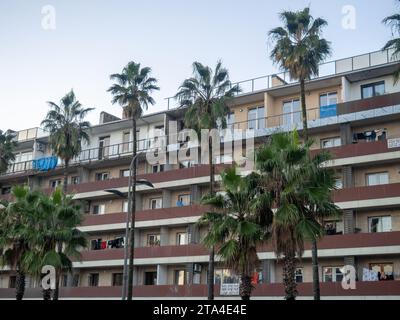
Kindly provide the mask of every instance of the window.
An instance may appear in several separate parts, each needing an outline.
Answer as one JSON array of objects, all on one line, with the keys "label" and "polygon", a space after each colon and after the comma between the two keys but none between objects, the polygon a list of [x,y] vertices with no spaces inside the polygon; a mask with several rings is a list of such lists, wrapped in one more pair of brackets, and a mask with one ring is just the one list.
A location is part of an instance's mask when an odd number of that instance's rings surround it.
[{"label": "window", "polygon": [[178,196],[177,204],[176,202],[177,207],[181,207],[190,205],[191,203],[191,195],[189,194],[182,194]]},{"label": "window", "polygon": [[239,277],[233,273],[230,269],[215,269],[214,283],[216,284],[220,284],[225,283],[232,284],[239,283]]},{"label": "window", "polygon": [[186,274],[185,270],[175,270],[174,273],[174,284],[177,285],[185,285],[186,283]]},{"label": "window", "polygon": [[123,273],[113,273],[112,276],[112,286],[122,286],[123,280]]},{"label": "window", "polygon": [[379,82],[373,83],[370,84],[364,85],[361,86],[361,93],[362,99],[370,98],[373,97],[383,95],[385,94],[385,82],[383,81]]},{"label": "window", "polygon": [[373,186],[378,185],[389,184],[389,177],[388,172],[383,172],[379,173],[371,173],[366,175],[366,182],[367,186]]},{"label": "window", "polygon": [[344,230],[344,225],[342,220],[334,220],[330,221],[325,221],[324,226],[325,231],[326,235],[334,235],[343,234]]},{"label": "window", "polygon": [[152,271],[154,272],[145,272],[145,274],[144,285],[156,285],[157,283],[157,272],[156,272]]},{"label": "window", "polygon": [[160,234],[148,234],[147,237],[147,246],[159,246],[160,244]]},{"label": "window", "polygon": [[183,233],[177,233],[176,236],[176,245],[187,245],[187,233],[185,232]]},{"label": "window", "polygon": [[122,169],[124,170],[120,170],[120,177],[129,177],[130,175],[130,170],[128,169]]},{"label": "window", "polygon": [[109,154],[110,138],[109,136],[105,136],[107,137],[103,137],[99,138],[99,152],[98,156],[99,160],[103,159],[104,157],[108,157]]},{"label": "window", "polygon": [[104,214],[105,212],[105,204],[95,204],[97,205],[93,205],[93,212],[91,213],[96,214]]},{"label": "window", "polygon": [[97,181],[101,181],[108,180],[109,178],[109,172],[99,172],[95,174],[95,180]]},{"label": "window", "polygon": [[123,203],[122,211],[123,210],[122,212],[128,212],[128,200],[124,200]]},{"label": "window", "polygon": [[11,288],[16,288],[16,276],[10,276],[9,279],[9,283],[8,287]]},{"label": "window", "polygon": [[338,189],[343,189],[343,182],[341,178],[337,178],[336,180],[335,178],[335,188]]},{"label": "window", "polygon": [[131,148],[130,147],[130,133],[128,130],[127,132],[123,132],[122,141],[122,152],[124,153],[129,152]]},{"label": "window", "polygon": [[285,125],[296,124],[301,122],[302,121],[301,112],[300,100],[296,99],[297,100],[292,100],[284,102],[283,105],[283,124]]},{"label": "window", "polygon": [[337,92],[329,92],[331,93],[326,93],[320,94],[320,118],[323,118],[337,115]]},{"label": "window", "polygon": [[60,179],[56,179],[58,180],[50,180],[49,184],[50,186],[50,188],[56,188],[62,184],[62,180]]},{"label": "window", "polygon": [[381,216],[379,217],[372,217],[368,218],[369,232],[371,233],[388,232],[392,231],[392,221],[391,216]]},{"label": "window", "polygon": [[150,209],[158,209],[162,208],[162,198],[154,198],[156,199],[151,199],[150,202]]},{"label": "window", "polygon": [[296,268],[295,273],[295,279],[296,283],[302,283],[303,281],[303,268]]},{"label": "window", "polygon": [[79,176],[74,176],[72,177],[71,178],[71,183],[72,185],[76,185],[79,184],[80,178],[79,180]]},{"label": "window", "polygon": [[341,146],[341,138],[339,137],[335,137],[331,138],[321,139],[321,148],[329,148]]},{"label": "window", "polygon": [[263,107],[259,107],[248,110],[248,129],[264,129],[265,127],[265,118],[264,107],[262,106]]},{"label": "window", "polygon": [[63,274],[62,276],[61,285],[63,287],[68,287],[68,276],[67,274]]},{"label": "window", "polygon": [[97,287],[99,283],[99,274],[97,273],[90,273],[88,279],[88,286],[91,287]]},{"label": "window", "polygon": [[235,116],[234,112],[230,112],[226,117],[226,121],[227,129],[234,129],[234,126]]},{"label": "window", "polygon": [[153,165],[152,168],[152,173],[163,172],[164,170],[164,165]]},{"label": "window", "polygon": [[342,267],[324,267],[323,270],[323,281],[326,282],[338,282],[342,281],[343,275],[342,271]]},{"label": "window", "polygon": [[72,286],[74,287],[78,287],[79,285],[80,278],[79,274],[75,274],[73,275]]},{"label": "window", "polygon": [[387,280],[394,280],[394,272],[393,263],[371,263],[370,266],[370,270],[374,270],[374,271],[378,272],[378,278],[380,281]]}]

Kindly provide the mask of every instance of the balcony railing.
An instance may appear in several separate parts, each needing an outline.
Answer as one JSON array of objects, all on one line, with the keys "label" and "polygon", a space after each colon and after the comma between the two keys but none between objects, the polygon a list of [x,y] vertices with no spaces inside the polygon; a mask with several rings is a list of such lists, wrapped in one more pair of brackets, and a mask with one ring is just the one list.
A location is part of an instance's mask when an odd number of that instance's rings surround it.
[{"label": "balcony railing", "polygon": [[[319,65],[319,74],[311,79],[316,79],[343,74],[392,63],[396,63],[400,59],[391,58],[394,52],[393,48],[388,50],[378,51],[323,63]],[[272,88],[284,87],[285,85],[299,83],[291,78],[289,72],[282,72],[275,74],[257,77],[233,83],[233,85],[239,85],[242,90],[241,94],[246,94],[262,90],[266,90]],[[164,100],[167,100],[167,110],[179,107],[175,97],[169,97]]]}]

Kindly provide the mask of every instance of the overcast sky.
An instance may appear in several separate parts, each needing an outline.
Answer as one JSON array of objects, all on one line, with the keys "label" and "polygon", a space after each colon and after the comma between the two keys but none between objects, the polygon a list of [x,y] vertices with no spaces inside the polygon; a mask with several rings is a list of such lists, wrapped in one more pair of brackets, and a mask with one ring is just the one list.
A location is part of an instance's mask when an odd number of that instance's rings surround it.
[{"label": "overcast sky", "polygon": [[[381,24],[383,17],[400,10],[395,0],[304,0],[282,0],[278,1],[256,0],[148,0],[144,1],[104,0],[46,0],[0,0],[0,129],[19,130],[39,126],[48,109],[46,101],[58,102],[72,87],[83,106],[96,108],[88,118],[92,123],[97,125],[100,111],[104,111],[121,116],[120,106],[111,104],[111,96],[106,90],[112,84],[108,75],[121,71],[124,65],[131,60],[153,68],[153,75],[159,80],[160,92],[154,94],[157,104],[148,111],[153,112],[166,108],[165,97],[174,95],[182,81],[191,75],[193,61],[200,61],[213,67],[219,58],[229,70],[232,82],[274,73],[276,69],[267,55],[271,47],[266,39],[269,29],[281,25],[277,14],[284,9],[296,10],[310,4],[313,17],[324,17],[330,23],[323,35],[332,42],[333,52],[331,60],[379,50],[391,36],[391,30]],[[355,28],[350,24],[343,25],[344,15],[342,11],[345,5],[354,6],[356,15]],[[53,8],[55,12],[55,20],[51,13]]]}]

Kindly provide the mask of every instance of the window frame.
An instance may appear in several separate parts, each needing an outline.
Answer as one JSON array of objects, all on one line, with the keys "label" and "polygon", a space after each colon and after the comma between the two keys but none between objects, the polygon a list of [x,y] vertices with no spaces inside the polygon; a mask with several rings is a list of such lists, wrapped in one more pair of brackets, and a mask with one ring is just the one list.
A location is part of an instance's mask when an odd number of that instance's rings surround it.
[{"label": "window frame", "polygon": [[[388,184],[390,183],[390,179],[389,172],[387,171],[384,171],[380,172],[374,172],[366,173],[365,176],[365,185],[368,186],[375,186]],[[378,175],[382,175],[385,174],[387,175],[387,183],[370,184],[369,181],[369,177],[371,176]],[[381,180],[381,178],[378,179]]]},{"label": "window frame", "polygon": [[[376,87],[382,85],[383,85],[384,89],[384,93],[383,93],[384,95],[386,91],[386,87],[385,80],[383,80],[381,81],[375,82],[362,85],[361,86],[361,97],[362,99],[366,99],[375,97],[379,96],[381,96],[376,94]],[[372,92],[372,97],[369,97],[365,98],[364,95],[364,89],[369,88],[372,87],[373,93]]]},{"label": "window frame", "polygon": [[[256,130],[265,129],[266,127],[265,122],[265,106],[260,106],[262,105],[258,106],[252,107],[247,110],[247,128],[250,130]],[[255,116],[257,116],[253,119],[249,119],[251,118],[249,116],[251,111],[255,111]],[[263,109],[263,116],[261,117],[259,117],[259,110],[262,109]],[[250,127],[250,122],[254,122],[253,121],[255,122],[255,127],[253,128]],[[260,121],[263,121],[262,124],[260,127]]]},{"label": "window frame", "polygon": [[[342,145],[341,137],[339,136],[334,136],[336,137],[331,137],[320,139],[320,145],[321,149],[326,149],[331,148],[343,146]],[[324,147],[324,142],[328,142],[331,141],[333,142],[332,146]],[[339,144],[337,145],[336,146],[335,142],[339,141]]]},{"label": "window frame", "polygon": [[[377,233],[390,232],[393,230],[393,226],[392,221],[393,220],[391,215],[383,215],[381,216],[374,216],[368,217],[368,233]],[[384,230],[383,225],[384,227],[383,220],[385,218],[389,218],[390,222],[390,230]],[[377,225],[376,224],[377,228],[377,231],[372,231],[372,227],[371,225],[372,219],[379,219],[379,221]],[[378,230],[379,228],[379,224],[381,228],[381,231]]]}]

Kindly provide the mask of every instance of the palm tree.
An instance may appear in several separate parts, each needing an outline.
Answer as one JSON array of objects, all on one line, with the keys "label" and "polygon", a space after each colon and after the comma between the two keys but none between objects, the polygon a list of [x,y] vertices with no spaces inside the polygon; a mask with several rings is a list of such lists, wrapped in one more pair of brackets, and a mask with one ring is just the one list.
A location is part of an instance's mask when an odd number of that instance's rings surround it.
[{"label": "palm tree", "polygon": [[146,67],[141,68],[141,64],[130,61],[120,74],[112,74],[109,79],[117,81],[108,90],[113,95],[112,104],[119,103],[128,117],[132,118],[133,152],[133,161],[132,193],[131,191],[132,198],[130,212],[132,213],[131,222],[129,263],[128,282],[128,292],[127,299],[132,301],[133,285],[133,275],[134,243],[135,214],[136,210],[136,181],[137,171],[136,167],[137,145],[137,121],[143,113],[143,110],[147,110],[149,105],[153,105],[155,102],[151,95],[154,90],[159,90],[159,86],[156,86],[157,80],[150,76],[152,68]]},{"label": "palm tree", "polygon": [[22,300],[25,292],[25,279],[26,275],[29,270],[29,264],[26,259],[28,254],[35,250],[32,240],[36,235],[35,225],[38,201],[40,194],[34,191],[30,191],[28,187],[20,186],[16,186],[12,188],[12,194],[16,201],[9,204],[0,211],[0,265],[9,267],[17,272],[16,281],[16,300]]},{"label": "palm tree", "polygon": [[[394,60],[398,60],[400,56],[400,13],[396,13],[383,19],[384,20],[382,22],[386,25],[390,26],[392,30],[392,35],[394,38],[388,41],[385,45],[382,50],[384,50],[393,49],[392,58]],[[399,80],[400,78],[400,68],[399,68],[395,71],[394,76],[395,85]]]},{"label": "palm tree", "polygon": [[90,123],[84,120],[88,112],[94,109],[92,108],[83,108],[79,101],[77,99],[72,89],[71,91],[62,98],[59,105],[53,102],[47,102],[51,110],[47,113],[46,117],[41,124],[45,130],[50,133],[50,144],[54,154],[63,160],[65,166],[64,171],[63,192],[67,195],[68,175],[70,161],[79,155],[82,149],[82,143],[84,142],[89,143],[89,136],[87,131],[90,127]]},{"label": "palm tree", "polygon": [[8,132],[4,133],[2,132],[4,131],[0,130],[0,173],[2,173],[6,172],[10,163],[10,162],[15,160],[15,156],[13,152],[15,147],[16,147],[16,142],[12,139],[14,138],[11,134],[7,133]]},{"label": "palm tree", "polygon": [[[59,295],[59,286],[57,286],[57,282],[59,283],[60,275],[65,271],[72,272],[72,263],[71,258],[80,258],[80,249],[86,247],[87,243],[85,234],[77,229],[77,226],[83,222],[83,213],[79,204],[74,203],[72,196],[63,194],[62,189],[56,189],[51,196],[41,195],[38,204],[37,211],[39,212],[38,221],[38,228],[34,242],[38,251],[28,253],[26,260],[29,264],[31,273],[39,278],[43,266],[50,265],[56,269],[56,286],[53,296],[53,300],[57,300]],[[43,290],[43,298],[49,301],[51,290]],[[58,248],[62,248],[61,252]]]},{"label": "palm tree", "polygon": [[257,254],[257,245],[261,244],[266,238],[268,226],[271,224],[273,214],[271,208],[271,200],[268,194],[262,193],[262,189],[259,188],[259,182],[260,176],[254,173],[244,178],[236,174],[236,168],[230,168],[221,173],[222,183],[222,190],[227,193],[224,195],[220,194],[212,196],[209,195],[203,198],[202,203],[205,205],[210,205],[214,210],[203,214],[198,223],[200,226],[205,225],[211,226],[209,231],[203,240],[203,243],[210,248],[218,246],[218,253],[230,268],[240,276],[240,295],[243,300],[250,300],[251,293],[253,288],[251,281],[252,276],[259,264],[259,260]]},{"label": "palm tree", "polygon": [[[193,62],[193,76],[185,80],[180,87],[178,92],[175,97],[179,102],[181,107],[187,108],[184,121],[187,128],[195,129],[199,134],[202,129],[210,129],[226,128],[226,116],[230,112],[227,103],[241,90],[237,84],[233,86],[229,78],[228,70],[222,66],[222,62],[218,61],[214,71],[209,67],[197,62]],[[212,246],[210,253],[208,275],[208,300],[214,300],[214,249]],[[210,189],[210,196],[214,195],[215,175],[215,165],[212,152],[212,140],[210,136],[208,144],[209,145]]]},{"label": "palm tree", "polygon": [[305,141],[308,137],[307,114],[305,96],[305,82],[319,73],[319,64],[323,62],[331,53],[330,43],[325,39],[321,37],[323,27],[327,26],[327,21],[321,18],[314,19],[310,14],[310,10],[308,7],[302,10],[294,12],[290,11],[283,11],[279,16],[285,26],[272,29],[269,33],[269,38],[276,43],[270,54],[273,61],[281,67],[284,71],[288,71],[291,78],[300,82],[302,116],[303,124],[303,130]]},{"label": "palm tree", "polygon": [[339,210],[331,201],[330,194],[334,187],[334,171],[320,166],[328,159],[328,155],[323,153],[311,159],[309,155],[309,149],[313,142],[310,140],[304,144],[300,143],[297,131],[290,133],[279,133],[271,136],[270,141],[259,149],[257,153],[257,166],[263,177],[263,185],[267,193],[271,192],[276,208],[271,230],[274,249],[278,257],[283,256],[283,268],[286,299],[294,300],[297,294],[295,278],[296,255],[301,258],[305,241],[315,241],[323,236],[324,231],[321,222],[324,217],[337,214]]},{"label": "palm tree", "polygon": [[[300,84],[301,106],[302,111],[303,129],[304,141],[308,140],[307,112],[305,94],[305,82],[313,77],[318,75],[319,71],[319,64],[323,62],[331,53],[330,43],[325,39],[321,37],[323,27],[327,26],[327,21],[321,18],[314,19],[310,14],[310,10],[308,7],[302,10],[294,12],[290,11],[285,11],[279,14],[284,26],[272,29],[269,33],[269,37],[275,42],[275,46],[271,52],[271,57],[283,70],[288,71],[292,79],[299,80]],[[317,246],[317,242],[313,240],[312,249],[313,277],[313,283],[314,299],[319,300],[320,296]]]}]

